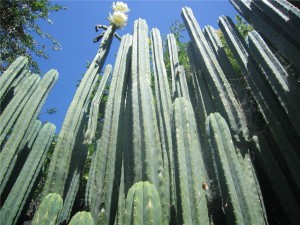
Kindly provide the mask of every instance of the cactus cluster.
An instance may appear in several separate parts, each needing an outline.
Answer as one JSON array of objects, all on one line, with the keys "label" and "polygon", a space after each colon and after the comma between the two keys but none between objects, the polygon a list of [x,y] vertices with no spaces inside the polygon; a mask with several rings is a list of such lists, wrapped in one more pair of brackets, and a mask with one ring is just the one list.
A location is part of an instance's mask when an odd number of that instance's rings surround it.
[{"label": "cactus cluster", "polygon": [[[244,40],[229,17],[221,16],[218,23],[228,45],[241,68],[241,74],[235,73],[216,32],[210,25],[202,31],[191,9],[187,7],[182,8],[182,17],[191,40],[187,47],[191,76],[188,80],[179,60],[174,34],[167,34],[167,45],[171,69],[169,75],[166,70],[161,34],[155,27],[149,32],[147,22],[141,18],[134,22],[133,35],[127,34],[122,37],[114,66],[107,65],[98,87],[97,83],[117,27],[113,25],[106,30],[97,53],[81,82],[67,113],[52,154],[46,178],[40,198],[34,200],[40,202],[31,224],[92,224],[111,225],[148,224],[159,225],[256,224],[299,224],[300,203],[300,160],[298,146],[300,142],[300,111],[297,101],[300,89],[296,79],[282,63],[282,59],[274,50],[279,49],[296,70],[295,55],[299,50],[294,48],[299,44],[299,11],[283,0],[263,1],[229,0],[255,28]],[[27,69],[27,58],[19,57],[0,77],[0,102],[1,106],[0,121],[0,190],[1,198],[0,220],[8,225],[19,223],[22,215],[27,209],[40,178],[40,173],[55,132],[55,126],[38,120],[39,111],[57,78],[57,71],[51,70],[42,78]],[[99,107],[107,81],[110,85],[102,126],[98,126]],[[246,93],[253,101],[255,112],[246,112],[241,96]],[[128,12],[127,5],[119,2],[113,5],[114,12],[123,9]],[[281,32],[280,43],[289,43],[285,49],[273,38],[277,32]],[[81,183],[84,170],[87,179]]]}]

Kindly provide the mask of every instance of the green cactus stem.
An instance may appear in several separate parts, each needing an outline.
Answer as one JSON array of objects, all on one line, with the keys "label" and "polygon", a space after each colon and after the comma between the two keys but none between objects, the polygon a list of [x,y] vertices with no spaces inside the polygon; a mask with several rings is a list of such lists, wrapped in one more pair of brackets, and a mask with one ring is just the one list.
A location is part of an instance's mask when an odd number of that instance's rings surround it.
[{"label": "green cactus stem", "polygon": [[18,151],[20,151],[19,147],[25,135],[28,130],[29,125],[35,120],[42,106],[58,77],[58,74],[56,70],[51,70],[44,75],[43,79],[39,82],[38,86],[31,96],[26,105],[22,111],[14,125],[14,129],[3,147],[2,151],[0,153],[0,162],[1,166],[0,171],[0,186],[4,186],[7,184],[3,181],[7,180],[6,178],[10,176],[9,170],[12,161],[14,157],[17,157]]},{"label": "green cactus stem", "polygon": [[81,212],[77,212],[72,218],[68,225],[94,225],[94,222],[92,217],[90,213],[88,212],[84,212],[85,211]]},{"label": "green cactus stem", "polygon": [[162,211],[160,202],[160,198],[155,186],[146,181],[147,182],[140,182],[136,183],[129,189],[126,200],[126,206],[124,214],[124,225],[138,224],[141,225],[147,224],[158,225],[162,225]]},{"label": "green cactus stem", "polygon": [[91,64],[85,74],[77,90],[68,110],[60,132],[57,141],[50,164],[43,192],[43,197],[49,193],[54,192],[63,195],[69,172],[71,162],[71,158],[75,143],[75,140],[82,125],[85,113],[94,87],[96,83],[98,74],[102,69],[111,45],[115,30],[116,29],[110,26],[106,31],[101,41],[99,49]]},{"label": "green cactus stem", "polygon": [[98,88],[94,97],[91,103],[89,116],[88,125],[87,129],[84,135],[84,139],[83,143],[86,144],[91,144],[93,139],[95,138],[95,135],[97,127],[97,121],[99,112],[99,108],[100,104],[103,94],[107,81],[109,78],[112,68],[112,66],[111,65],[107,65],[106,67],[103,75]]},{"label": "green cactus stem", "polygon": [[249,172],[247,167],[249,167],[242,157],[236,152],[228,126],[224,118],[218,113],[214,113],[209,115],[206,121],[206,131],[209,147],[211,151],[211,156],[214,163],[216,177],[214,177],[218,183],[221,191],[222,203],[222,207],[228,224],[264,224],[265,221],[260,201],[257,192],[254,179]]},{"label": "green cactus stem", "polygon": [[63,201],[60,195],[56,193],[50,193],[44,198],[34,215],[33,219],[31,223],[33,225],[55,225],[58,217],[58,215],[63,206]]},{"label": "green cactus stem", "polygon": [[1,76],[0,83],[1,90],[0,91],[0,102],[2,102],[5,95],[8,91],[11,86],[11,85],[16,78],[21,74],[22,70],[26,67],[28,63],[28,59],[26,57],[22,56],[20,56],[13,62]]},{"label": "green cactus stem", "polygon": [[26,161],[21,171],[2,207],[0,213],[1,222],[7,225],[16,224],[16,223],[25,203],[26,203],[28,197],[32,187],[38,175],[46,157],[49,147],[52,141],[55,130],[55,126],[50,123],[46,123],[41,129],[34,143]]},{"label": "green cactus stem", "polygon": [[203,160],[201,146],[197,130],[197,126],[194,113],[190,102],[184,98],[177,98],[174,103],[173,115],[174,131],[173,135],[174,141],[174,151],[176,155],[176,162],[175,160],[177,190],[181,194],[177,196],[178,202],[178,212],[182,215],[178,215],[179,219],[179,224],[209,224],[209,220],[206,197],[206,190],[202,188],[202,185],[208,183],[208,178],[206,174],[206,169]]}]

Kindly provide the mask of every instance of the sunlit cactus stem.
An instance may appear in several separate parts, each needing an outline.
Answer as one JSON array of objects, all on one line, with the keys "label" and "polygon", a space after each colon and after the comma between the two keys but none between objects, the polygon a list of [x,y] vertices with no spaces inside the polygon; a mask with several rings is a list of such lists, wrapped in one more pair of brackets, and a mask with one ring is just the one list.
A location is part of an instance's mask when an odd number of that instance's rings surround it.
[{"label": "sunlit cactus stem", "polygon": [[68,225],[94,225],[94,222],[92,217],[90,213],[88,212],[77,212],[72,218]]}]

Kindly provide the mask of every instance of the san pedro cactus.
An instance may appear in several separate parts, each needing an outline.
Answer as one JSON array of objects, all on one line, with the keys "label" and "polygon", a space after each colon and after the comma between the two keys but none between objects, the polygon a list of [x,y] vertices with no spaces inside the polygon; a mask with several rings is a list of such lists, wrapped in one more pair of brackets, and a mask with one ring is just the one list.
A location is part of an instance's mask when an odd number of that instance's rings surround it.
[{"label": "san pedro cactus", "polygon": [[300,139],[300,107],[298,103],[300,96],[300,90],[299,86],[293,76],[289,75],[262,38],[257,31],[253,30],[248,34],[247,41],[248,46],[251,53],[254,57],[257,63],[261,66],[262,70],[262,74],[267,82],[268,82],[273,92],[277,97],[277,99],[291,123],[291,124]]},{"label": "san pedro cactus", "polygon": [[[155,90],[156,106],[158,125],[160,136],[161,143],[161,147],[163,152],[163,157],[165,172],[165,179],[167,187],[166,194],[170,195],[170,203],[171,207],[176,207],[175,181],[174,168],[174,159],[172,143],[171,121],[172,101],[169,86],[167,74],[164,61],[163,60],[163,51],[162,40],[158,29],[155,28],[151,30],[151,48],[153,56],[153,62],[154,78]],[[170,189],[170,194],[167,193]]]},{"label": "san pedro cactus", "polygon": [[4,140],[7,136],[9,132],[10,132],[13,125],[22,111],[30,97],[36,88],[40,80],[39,76],[35,74],[28,76],[22,81],[23,82],[19,85],[17,93],[14,96],[9,103],[1,113],[0,118],[1,123],[0,124],[0,143],[3,143]]},{"label": "san pedro cactus", "polygon": [[72,218],[68,225],[94,225],[94,222],[92,217],[90,213],[88,212],[77,212]]},{"label": "san pedro cactus", "polygon": [[133,161],[125,162],[124,163],[133,163],[134,170],[133,179],[135,183],[141,181],[148,181],[154,185],[159,193],[162,206],[163,216],[163,224],[168,224],[169,214],[169,197],[166,188],[165,177],[165,173],[163,165],[162,152],[160,141],[153,95],[150,84],[151,84],[150,61],[149,57],[148,32],[148,26],[145,20],[140,19],[135,21],[134,25],[134,29],[132,53],[132,59],[131,74],[128,93],[130,100],[132,112],[132,121],[131,125],[133,139],[131,141],[132,147],[123,151],[127,152],[131,151],[133,155]]},{"label": "san pedro cactus", "polygon": [[63,204],[63,201],[60,195],[56,193],[50,193],[44,198],[34,215],[31,225],[55,225],[59,213],[62,208]]},{"label": "san pedro cactus", "polygon": [[126,206],[124,214],[124,225],[138,224],[141,225],[147,224],[158,225],[162,225],[162,212],[159,195],[154,185],[147,182],[140,182],[136,183],[129,189],[126,200]]},{"label": "san pedro cactus", "polygon": [[264,224],[265,221],[259,197],[258,197],[254,179],[247,170],[249,170],[248,166],[239,153],[237,153],[233,144],[229,128],[224,118],[219,113],[215,113],[209,115],[206,121],[206,131],[209,147],[211,151],[211,159],[214,163],[215,171],[215,175],[214,179],[218,182],[219,187],[221,191],[222,207],[228,224]]},{"label": "san pedro cactus", "polygon": [[257,64],[255,62],[245,42],[236,28],[232,20],[228,17],[223,16],[219,18],[219,25],[227,42],[240,66],[243,77],[247,83],[250,91],[256,102],[259,111],[266,123],[272,137],[277,146],[278,147],[272,149],[278,160],[280,167],[287,171],[287,177],[297,191],[299,199],[300,196],[300,177],[298,173],[300,169],[300,159],[297,152],[299,140],[288,118],[280,105],[279,101],[277,100],[268,84],[264,79]]},{"label": "san pedro cactus", "polygon": [[47,73],[46,73],[39,83],[37,88],[35,90],[26,104],[14,125],[14,129],[9,138],[6,142],[0,154],[0,162],[1,166],[0,171],[0,186],[5,186],[7,179],[10,175],[11,170],[9,168],[14,165],[11,165],[13,158],[17,156],[18,152],[20,151],[19,147],[29,128],[31,123],[34,123],[37,116],[50,91],[58,78],[58,74],[56,70],[51,70]]},{"label": "san pedro cactus", "polygon": [[39,173],[45,159],[55,131],[55,126],[47,122],[41,129],[38,136],[35,141],[28,157],[14,185],[11,189],[9,194],[4,203],[0,211],[1,222],[7,225],[17,224],[16,223],[25,203],[26,203],[28,197],[32,187]]},{"label": "san pedro cactus", "polygon": [[93,139],[95,138],[95,135],[97,127],[97,122],[99,111],[100,104],[104,91],[106,84],[111,72],[112,68],[112,66],[111,65],[107,65],[105,69],[104,73],[102,77],[98,88],[94,97],[91,103],[90,111],[89,115],[88,126],[86,131],[84,135],[84,143],[87,144],[91,144]]},{"label": "san pedro cactus", "polygon": [[184,67],[179,64],[178,51],[178,47],[176,43],[176,39],[174,35],[175,34],[168,34],[167,36],[167,40],[169,52],[170,60],[171,73],[172,83],[172,97],[173,101],[174,101],[176,97],[184,97],[189,98],[189,94],[187,84],[184,68]]},{"label": "san pedro cactus", "polygon": [[180,194],[177,198],[178,204],[179,224],[209,224],[209,221],[205,189],[201,187],[208,182],[208,178],[206,174],[206,169],[203,160],[202,152],[198,134],[197,131],[197,126],[193,110],[190,102],[184,98],[177,98],[174,103],[173,116],[174,128],[174,132],[173,136],[174,140],[174,151],[176,156],[175,167],[177,189]]},{"label": "san pedro cactus", "polygon": [[95,151],[95,155],[93,158],[90,174],[94,172],[94,175],[90,177],[87,187],[87,197],[91,213],[96,223],[103,224],[111,224],[111,219],[114,219],[115,211],[110,210],[117,207],[118,193],[118,186],[121,176],[121,165],[123,129],[123,116],[125,100],[126,83],[129,70],[130,60],[131,55],[132,37],[131,35],[125,35],[122,39],[118,53],[110,87],[110,93],[106,105],[102,135]]},{"label": "san pedro cactus", "polygon": [[22,70],[26,67],[28,63],[28,59],[26,57],[22,56],[20,56],[13,62],[1,76],[0,83],[0,88],[1,86],[0,93],[0,101],[1,103],[5,95],[8,91],[11,86],[11,85],[16,78],[21,74]]},{"label": "san pedro cactus", "polygon": [[268,181],[268,189],[272,189],[275,195],[278,200],[279,206],[275,207],[281,207],[286,215],[286,219],[288,220],[290,224],[297,225],[300,220],[300,205],[295,194],[291,188],[282,169],[278,165],[278,163],[271,150],[272,148],[263,134],[258,134],[257,136],[253,136],[251,140],[253,150],[255,155],[256,161],[262,169],[260,172],[264,174],[264,178]]},{"label": "san pedro cactus", "polygon": [[182,17],[192,40],[192,43],[199,60],[200,65],[199,65],[202,69],[210,91],[210,95],[213,100],[214,105],[217,111],[221,112],[224,116],[229,125],[231,131],[234,138],[235,144],[241,145],[241,150],[243,150],[244,141],[248,139],[248,130],[246,121],[245,116],[238,103],[235,97],[228,81],[222,69],[220,64],[217,59],[210,47],[201,30],[198,23],[195,18],[191,9],[185,6],[182,10]]},{"label": "san pedro cactus", "polygon": [[101,70],[103,66],[111,45],[116,28],[109,26],[104,35],[101,42],[100,47],[94,59],[85,74],[77,90],[68,110],[60,132],[57,141],[50,165],[43,193],[45,197],[48,193],[55,192],[63,195],[65,186],[67,180],[71,162],[71,158],[75,143],[75,140],[82,125],[84,115],[87,109],[93,89],[96,83],[98,74]]}]

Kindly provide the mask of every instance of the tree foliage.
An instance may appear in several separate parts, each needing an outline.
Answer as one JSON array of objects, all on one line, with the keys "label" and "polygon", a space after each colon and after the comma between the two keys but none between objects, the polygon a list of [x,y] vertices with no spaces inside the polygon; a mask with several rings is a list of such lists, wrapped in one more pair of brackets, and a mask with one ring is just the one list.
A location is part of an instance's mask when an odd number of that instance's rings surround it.
[{"label": "tree foliage", "polygon": [[39,57],[47,59],[48,55],[46,52],[46,45],[38,42],[36,37],[40,37],[51,41],[53,45],[52,47],[55,51],[60,49],[60,44],[49,34],[43,31],[38,24],[38,20],[44,20],[50,23],[53,23],[49,18],[49,12],[56,12],[66,8],[57,4],[53,4],[48,0],[1,0],[0,5],[0,19],[1,23],[0,30],[1,47],[0,52],[0,73],[2,73],[18,56],[23,55],[28,57],[31,69],[35,72],[40,72],[39,66],[37,65],[32,56],[35,55]]}]

